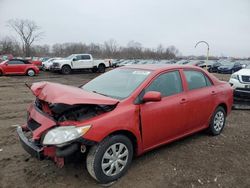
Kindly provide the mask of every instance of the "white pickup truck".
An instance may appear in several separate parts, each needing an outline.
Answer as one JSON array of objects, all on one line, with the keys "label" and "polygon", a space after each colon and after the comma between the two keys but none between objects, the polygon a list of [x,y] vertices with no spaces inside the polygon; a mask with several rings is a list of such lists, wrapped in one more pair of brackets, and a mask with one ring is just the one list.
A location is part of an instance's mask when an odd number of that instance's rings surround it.
[{"label": "white pickup truck", "polygon": [[91,72],[105,72],[105,70],[107,67],[111,67],[111,61],[99,60],[93,60],[93,58],[91,54],[73,54],[63,59],[57,60],[54,61],[50,68],[51,71],[59,71],[63,74],[69,74],[73,71],[71,70],[75,70],[88,69],[93,71]]}]

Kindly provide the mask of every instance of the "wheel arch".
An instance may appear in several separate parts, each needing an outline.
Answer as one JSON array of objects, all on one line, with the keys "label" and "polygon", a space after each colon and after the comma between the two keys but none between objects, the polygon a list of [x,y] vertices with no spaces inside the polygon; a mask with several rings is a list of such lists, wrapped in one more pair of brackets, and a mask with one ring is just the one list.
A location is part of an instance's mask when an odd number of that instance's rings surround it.
[{"label": "wheel arch", "polygon": [[131,140],[133,147],[134,154],[136,154],[137,156],[138,150],[138,140],[135,134],[132,132],[128,130],[117,130],[110,133],[110,134],[105,137],[116,135],[123,135],[127,137]]},{"label": "wheel arch", "polygon": [[61,66],[61,70],[64,66],[67,66],[71,68],[72,70],[72,66],[69,64],[64,64]]},{"label": "wheel arch", "polygon": [[104,64],[103,62],[99,64],[98,67],[101,65],[102,65],[106,68],[105,62]]},{"label": "wheel arch", "polygon": [[27,74],[29,70],[33,70],[35,73],[36,75],[36,70],[32,67],[28,67],[27,69],[26,67],[25,74]]},{"label": "wheel arch", "polygon": [[228,108],[226,104],[227,103],[221,103],[217,106],[218,107],[216,108],[221,107],[225,110],[227,116],[228,112]]}]

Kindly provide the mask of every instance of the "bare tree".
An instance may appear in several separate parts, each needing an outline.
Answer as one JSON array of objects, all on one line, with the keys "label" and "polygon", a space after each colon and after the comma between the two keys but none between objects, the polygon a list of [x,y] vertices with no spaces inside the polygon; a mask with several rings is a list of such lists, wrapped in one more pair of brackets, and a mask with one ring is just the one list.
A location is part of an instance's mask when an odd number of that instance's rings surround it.
[{"label": "bare tree", "polygon": [[114,56],[118,50],[118,44],[114,39],[110,39],[110,40],[104,42],[104,54],[108,56]]},{"label": "bare tree", "polygon": [[14,39],[10,37],[7,36],[1,39],[0,40],[0,54],[11,54],[16,56],[20,56],[21,54],[21,49],[19,43]]},{"label": "bare tree", "polygon": [[29,20],[17,19],[13,20],[13,19],[8,21],[8,26],[14,30],[19,36],[22,42],[22,46],[25,56],[28,57],[31,55],[31,46],[34,42],[40,40],[43,34],[43,32],[41,32],[41,28],[33,21]]}]

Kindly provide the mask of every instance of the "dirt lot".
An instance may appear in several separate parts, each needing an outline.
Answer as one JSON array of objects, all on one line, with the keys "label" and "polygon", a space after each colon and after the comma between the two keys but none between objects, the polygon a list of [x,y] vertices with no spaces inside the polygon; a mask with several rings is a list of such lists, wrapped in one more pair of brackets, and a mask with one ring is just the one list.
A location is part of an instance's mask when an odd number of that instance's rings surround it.
[{"label": "dirt lot", "polygon": [[[134,160],[131,167],[126,175],[112,186],[115,187],[143,187],[141,188],[153,187],[250,187],[250,111],[242,111],[238,110],[232,112],[228,118],[223,134],[216,137],[209,136],[204,133],[199,133],[171,144],[152,151]],[[26,118],[26,107],[34,98],[26,86],[25,88],[24,82],[33,82],[45,80],[78,86],[97,76],[97,74],[84,73],[65,76],[59,74],[45,73],[42,72],[39,76],[32,78],[22,76],[0,77],[0,187],[61,187],[99,187],[99,185],[88,175],[84,161],[72,162],[68,164],[62,169],[57,168],[51,161],[39,161],[30,157],[21,147],[17,138],[13,125],[25,123]],[[225,75],[217,75],[220,79],[227,80],[229,76]]]}]

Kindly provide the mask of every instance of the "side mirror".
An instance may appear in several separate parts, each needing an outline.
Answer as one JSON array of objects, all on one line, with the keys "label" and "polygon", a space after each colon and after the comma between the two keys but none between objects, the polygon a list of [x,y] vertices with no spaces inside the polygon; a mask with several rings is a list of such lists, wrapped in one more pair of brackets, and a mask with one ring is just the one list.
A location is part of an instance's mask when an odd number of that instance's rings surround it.
[{"label": "side mirror", "polygon": [[76,61],[78,59],[74,58],[73,57],[72,61]]},{"label": "side mirror", "polygon": [[161,93],[156,91],[150,91],[146,93],[145,94],[143,97],[143,102],[154,102],[161,101]]},{"label": "side mirror", "polygon": [[6,66],[9,64],[6,62],[5,65]]}]

